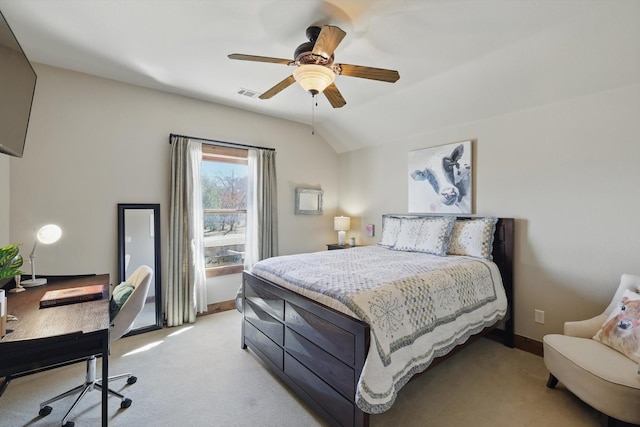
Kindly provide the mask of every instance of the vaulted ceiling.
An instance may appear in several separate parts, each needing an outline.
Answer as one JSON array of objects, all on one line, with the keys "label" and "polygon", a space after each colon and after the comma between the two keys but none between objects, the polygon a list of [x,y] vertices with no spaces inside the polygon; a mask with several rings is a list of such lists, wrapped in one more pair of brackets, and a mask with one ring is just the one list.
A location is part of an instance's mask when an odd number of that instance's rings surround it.
[{"label": "vaulted ceiling", "polygon": [[0,0],[0,8],[30,60],[71,70],[187,96],[311,125],[312,97],[295,83],[270,99],[262,100],[237,93],[243,89],[261,94],[293,72],[287,65],[229,60],[227,54],[238,53],[293,59],[294,48],[306,41],[305,31],[308,26],[330,24],[342,28],[347,34],[335,51],[336,62],[399,70],[400,78],[395,84],[338,75],[335,82],[348,104],[336,110],[321,95],[313,112],[315,131],[341,152],[419,137],[435,130],[640,83],[640,2],[633,0],[167,0]]}]

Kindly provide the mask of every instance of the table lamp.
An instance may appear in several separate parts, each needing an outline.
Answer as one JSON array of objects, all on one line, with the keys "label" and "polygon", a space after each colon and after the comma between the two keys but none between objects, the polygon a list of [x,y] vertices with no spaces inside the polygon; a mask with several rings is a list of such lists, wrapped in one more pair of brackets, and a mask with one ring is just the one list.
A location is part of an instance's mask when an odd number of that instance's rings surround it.
[{"label": "table lamp", "polygon": [[31,265],[31,279],[22,281],[21,282],[22,287],[32,287],[44,285],[48,282],[46,278],[40,278],[36,279],[35,274],[35,253],[38,242],[45,244],[51,244],[56,242],[62,236],[62,229],[58,226],[51,223],[40,228],[36,235],[36,241],[32,250],[29,256],[29,260]]},{"label": "table lamp", "polygon": [[340,216],[338,217],[334,217],[334,230],[338,232],[338,245],[345,245],[345,237],[346,233],[350,228],[350,217]]}]

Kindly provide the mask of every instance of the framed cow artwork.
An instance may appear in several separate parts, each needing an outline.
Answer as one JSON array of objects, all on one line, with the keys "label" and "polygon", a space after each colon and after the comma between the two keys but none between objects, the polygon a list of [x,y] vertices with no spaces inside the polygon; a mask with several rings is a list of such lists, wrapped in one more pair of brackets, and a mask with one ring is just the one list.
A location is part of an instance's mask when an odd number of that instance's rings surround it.
[{"label": "framed cow artwork", "polygon": [[408,161],[408,213],[441,213],[472,214],[472,141],[469,140],[435,147],[417,150],[409,152]]}]

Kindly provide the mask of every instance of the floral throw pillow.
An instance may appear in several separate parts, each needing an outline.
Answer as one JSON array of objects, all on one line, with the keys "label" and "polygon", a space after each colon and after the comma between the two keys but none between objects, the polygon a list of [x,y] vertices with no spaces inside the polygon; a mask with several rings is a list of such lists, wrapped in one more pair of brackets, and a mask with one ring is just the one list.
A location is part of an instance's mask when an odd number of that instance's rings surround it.
[{"label": "floral throw pillow", "polygon": [[593,338],[594,339],[624,354],[635,362],[640,363],[640,294],[626,290],[620,303],[612,312],[603,325]]}]

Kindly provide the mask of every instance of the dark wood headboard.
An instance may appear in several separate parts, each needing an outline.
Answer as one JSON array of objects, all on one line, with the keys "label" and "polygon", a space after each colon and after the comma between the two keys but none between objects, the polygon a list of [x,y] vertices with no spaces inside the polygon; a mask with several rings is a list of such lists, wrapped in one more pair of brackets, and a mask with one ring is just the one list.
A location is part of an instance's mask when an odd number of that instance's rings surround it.
[{"label": "dark wood headboard", "polygon": [[502,279],[507,298],[509,309],[505,323],[505,331],[504,344],[510,347],[514,347],[514,290],[513,275],[514,253],[514,218],[499,218],[497,222],[494,236],[493,251],[493,260],[498,266],[501,272]]}]

